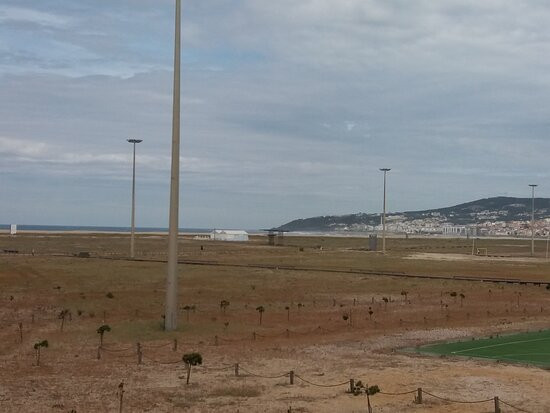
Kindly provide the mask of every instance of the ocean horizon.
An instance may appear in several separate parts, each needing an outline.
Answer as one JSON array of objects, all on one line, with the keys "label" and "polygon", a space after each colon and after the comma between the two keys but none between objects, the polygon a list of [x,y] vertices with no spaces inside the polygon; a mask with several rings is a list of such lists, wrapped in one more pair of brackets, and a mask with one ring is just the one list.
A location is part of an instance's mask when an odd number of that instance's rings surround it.
[{"label": "ocean horizon", "polygon": [[[23,224],[17,224],[17,231],[40,231],[63,232],[75,232],[79,231],[92,232],[131,232],[131,228],[124,226],[83,226],[61,225],[45,225]],[[227,228],[179,228],[179,232],[196,233],[209,233],[215,229],[229,229]],[[168,232],[168,227],[136,227],[135,232]],[[0,224],[0,230],[10,231],[10,224]],[[247,232],[261,233],[261,231],[254,229],[246,229]]]}]

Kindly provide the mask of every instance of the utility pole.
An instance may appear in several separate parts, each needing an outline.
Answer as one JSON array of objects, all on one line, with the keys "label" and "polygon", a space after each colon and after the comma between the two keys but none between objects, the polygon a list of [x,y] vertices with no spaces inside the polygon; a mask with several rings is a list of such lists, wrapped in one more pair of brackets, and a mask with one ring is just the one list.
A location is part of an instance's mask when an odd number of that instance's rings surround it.
[{"label": "utility pole", "polygon": [[380,168],[380,171],[382,171],[384,176],[383,183],[384,181],[383,190],[383,215],[382,224],[383,228],[382,247],[382,253],[385,254],[386,252],[386,176],[387,172],[391,170],[391,168]]},{"label": "utility pole", "polygon": [[180,50],[181,36],[181,0],[176,0],[175,19],[174,73],[173,88],[173,105],[172,138],[171,173],[170,200],[169,225],[168,246],[168,263],[166,283],[165,318],[165,331],[174,331],[177,327],[178,305],[177,294],[178,296],[178,273],[177,269],[178,263],[179,201],[179,172],[180,142],[180,62],[181,54]]},{"label": "utility pole", "polygon": [[534,226],[535,222],[534,207],[535,203],[534,205],[535,199],[534,201],[535,188],[539,185],[535,184],[529,184],[529,185],[532,189],[532,205],[531,226],[531,256],[534,257],[534,239],[535,231]]},{"label": "utility pole", "polygon": [[135,257],[135,197],[135,170],[136,148],[136,144],[143,142],[139,139],[127,139],[128,142],[133,144],[133,164],[132,187],[132,194],[131,217],[131,232],[130,253],[130,257],[133,258]]}]

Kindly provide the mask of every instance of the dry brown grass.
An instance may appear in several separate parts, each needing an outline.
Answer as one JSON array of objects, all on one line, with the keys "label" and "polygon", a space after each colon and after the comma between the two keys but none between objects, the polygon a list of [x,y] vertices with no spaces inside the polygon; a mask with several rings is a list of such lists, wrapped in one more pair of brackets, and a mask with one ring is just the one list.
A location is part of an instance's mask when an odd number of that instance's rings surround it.
[{"label": "dry brown grass", "polygon": [[[393,355],[392,348],[461,335],[539,326],[550,320],[550,292],[543,287],[444,280],[413,279],[322,271],[296,271],[253,267],[180,265],[180,305],[195,305],[196,311],[181,312],[179,331],[170,334],[162,330],[165,263],[153,261],[134,261],[52,255],[90,251],[93,256],[123,257],[129,246],[127,235],[79,235],[55,236],[27,234],[13,238],[0,235],[0,249],[34,250],[35,255],[0,255],[0,341],[1,380],[6,385],[0,394],[1,411],[57,409],[56,404],[79,411],[104,411],[116,409],[115,388],[122,379],[127,385],[128,411],[237,411],[282,411],[292,405],[294,411],[332,411],[339,406],[346,406],[343,411],[359,411],[362,404],[339,389],[327,392],[299,383],[289,389],[286,379],[253,381],[254,377],[232,378],[241,382],[228,382],[232,371],[193,370],[190,387],[177,378],[183,374],[181,365],[161,365],[147,360],[139,367],[134,356],[122,358],[107,354],[98,363],[96,357],[98,338],[95,330],[105,322],[113,328],[104,341],[117,349],[143,342],[146,356],[163,363],[181,359],[181,352],[200,351],[208,367],[238,362],[257,372],[276,373],[296,369],[315,382],[328,383],[376,371],[376,382],[391,391],[401,385],[416,387],[419,379],[425,386],[461,393],[460,378],[448,376],[449,365],[457,362]],[[250,244],[214,243],[184,239],[180,247],[183,259],[235,264],[297,265],[318,268],[344,268],[452,275],[463,274],[520,278],[542,278],[550,281],[547,262],[457,262],[404,259],[413,252],[457,252],[465,240],[389,240],[390,253],[386,256],[360,250],[368,239],[288,237],[283,247],[267,247],[264,238],[255,237]],[[488,391],[495,392],[516,376],[528,382],[528,376],[511,367],[509,377],[499,366],[473,366],[466,372],[484,377]],[[163,259],[164,237],[141,235],[137,244],[146,259]],[[520,241],[496,240],[488,248],[518,255],[524,250]],[[47,338],[51,346],[42,353],[43,367],[33,367],[33,342]],[[63,307],[71,310],[72,318],[60,333],[57,315]],[[379,396],[380,406],[392,406],[393,412],[408,404]],[[172,352],[170,347],[154,348],[175,338],[180,342],[178,352]],[[17,322],[24,323],[24,342],[20,345]],[[260,327],[256,307],[260,305],[266,308]],[[231,302],[224,313],[219,306],[222,299]],[[341,316],[352,312],[352,327]],[[464,302],[451,296],[452,292],[465,294]],[[478,394],[484,387],[468,384]],[[219,346],[214,346],[214,336],[219,336]],[[536,397],[530,404],[537,411]],[[407,301],[400,292],[408,291]],[[291,307],[288,321],[286,307]],[[383,296],[391,300],[386,306]],[[439,385],[446,379],[447,387]]]}]

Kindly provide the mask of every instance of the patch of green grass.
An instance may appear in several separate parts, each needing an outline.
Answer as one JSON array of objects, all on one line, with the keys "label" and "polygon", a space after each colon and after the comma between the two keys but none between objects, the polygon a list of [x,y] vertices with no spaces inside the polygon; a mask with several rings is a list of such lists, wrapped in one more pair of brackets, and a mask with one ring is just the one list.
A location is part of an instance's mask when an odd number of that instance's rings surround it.
[{"label": "patch of green grass", "polygon": [[516,334],[498,337],[488,338],[450,343],[434,344],[421,347],[419,351],[425,353],[445,355],[484,358],[504,361],[531,364],[546,367],[550,366],[550,329],[545,331]]}]

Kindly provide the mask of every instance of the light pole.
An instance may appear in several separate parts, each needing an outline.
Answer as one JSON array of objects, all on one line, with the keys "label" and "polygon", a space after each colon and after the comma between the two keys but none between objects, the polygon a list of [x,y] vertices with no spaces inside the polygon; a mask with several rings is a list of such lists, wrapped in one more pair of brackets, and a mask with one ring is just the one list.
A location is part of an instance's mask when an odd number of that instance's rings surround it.
[{"label": "light pole", "polygon": [[533,258],[534,254],[534,236],[535,232],[534,227],[535,220],[534,209],[534,198],[535,188],[539,185],[535,184],[529,184],[529,185],[532,189],[532,205],[531,226],[531,255]]},{"label": "light pole", "polygon": [[380,168],[380,171],[382,171],[384,175],[383,197],[383,215],[382,224],[383,228],[382,239],[382,253],[385,254],[386,252],[385,237],[386,239],[386,176],[387,172],[391,170],[391,168]]},{"label": "light pole", "polygon": [[126,139],[129,143],[133,144],[133,163],[132,186],[132,194],[131,217],[131,232],[130,253],[130,257],[134,259],[135,253],[135,194],[135,166],[136,148],[136,144],[143,142],[139,139]]},{"label": "light pole", "polygon": [[171,331],[177,329],[178,303],[177,297],[178,291],[178,274],[177,270],[178,258],[179,185],[180,130],[180,62],[181,54],[180,50],[181,36],[181,0],[176,0],[175,9],[175,33],[174,56],[173,102],[172,137],[171,170],[170,201],[169,218],[168,251],[168,260],[166,284],[165,313],[165,331]]},{"label": "light pole", "polygon": [[549,256],[550,233],[549,231],[547,235],[546,250],[546,260],[548,260]]}]

